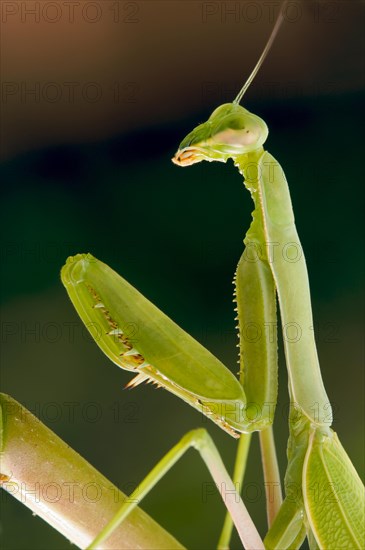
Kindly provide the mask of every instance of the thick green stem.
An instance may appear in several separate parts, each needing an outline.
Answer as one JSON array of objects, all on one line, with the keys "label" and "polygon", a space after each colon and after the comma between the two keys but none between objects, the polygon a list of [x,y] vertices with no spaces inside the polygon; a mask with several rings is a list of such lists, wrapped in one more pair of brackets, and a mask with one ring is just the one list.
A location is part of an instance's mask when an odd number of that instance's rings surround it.
[{"label": "thick green stem", "polygon": [[[0,416],[1,451],[0,478],[3,482],[2,487],[48,523],[79,548],[85,548],[116,513],[127,497],[78,454],[21,405],[7,395],[0,394]],[[137,507],[129,516],[122,525],[117,528],[109,538],[107,544],[98,547],[118,550],[125,549],[183,549],[177,541],[142,510]]]}]

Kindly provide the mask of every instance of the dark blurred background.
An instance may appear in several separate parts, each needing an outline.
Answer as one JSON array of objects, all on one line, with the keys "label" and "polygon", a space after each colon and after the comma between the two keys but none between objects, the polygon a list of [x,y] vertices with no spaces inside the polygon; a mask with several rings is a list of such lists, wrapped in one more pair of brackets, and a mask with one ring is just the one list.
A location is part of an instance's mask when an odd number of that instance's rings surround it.
[{"label": "dark blurred background", "polygon": [[[1,3],[2,61],[1,138],[1,249],[2,333],[1,388],[23,404],[124,491],[130,492],[163,454],[190,428],[207,426],[229,467],[233,464],[236,442],[166,391],[141,386],[132,391],[122,391],[132,375],[113,366],[86,335],[60,281],[58,272],[69,254],[89,251],[114,268],[235,371],[236,367],[236,340],[231,299],[233,271],[242,250],[242,240],[250,222],[251,200],[232,164],[202,164],[183,171],[169,162],[182,138],[220,103],[232,101],[257,60],[273,26],[280,2],[120,1],[28,2],[5,1]],[[363,2],[328,1],[296,2],[289,2],[285,22],[267,59],[243,103],[267,122],[271,133],[265,147],[282,163],[289,183],[299,232],[309,267],[317,343],[325,385],[335,411],[334,427],[361,476],[364,456],[363,295],[363,133],[361,127],[363,83]],[[216,544],[224,511],[217,493],[203,500],[203,486],[211,480],[198,456],[191,451],[144,501],[142,507],[190,548],[212,548]],[[2,548],[7,549],[64,549],[70,544],[15,500],[2,492]],[[264,490],[255,436],[243,495],[260,529],[265,532]],[[287,431],[287,378],[281,352],[280,393],[275,425],[281,470],[284,474]]]}]

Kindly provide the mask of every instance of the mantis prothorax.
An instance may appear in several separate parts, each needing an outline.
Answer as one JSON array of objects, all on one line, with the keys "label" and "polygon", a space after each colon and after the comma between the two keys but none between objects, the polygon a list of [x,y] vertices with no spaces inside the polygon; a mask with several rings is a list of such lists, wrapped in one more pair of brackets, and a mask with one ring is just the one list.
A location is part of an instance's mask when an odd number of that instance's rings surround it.
[{"label": "mantis prothorax", "polygon": [[[205,123],[199,125],[182,141],[172,162],[180,166],[188,166],[204,160],[225,162],[231,158],[241,174],[254,202],[253,220],[244,240],[245,250],[238,264],[235,277],[238,329],[252,322],[265,326],[275,326],[277,294],[282,324],[286,327],[300,328],[301,338],[286,338],[284,342],[291,406],[289,424],[288,465],[285,478],[286,497],[278,512],[280,501],[269,515],[270,528],[264,542],[266,548],[298,548],[307,534],[311,548],[361,548],[365,547],[364,520],[365,498],[362,484],[331,426],[332,420],[330,405],[322,381],[315,343],[307,269],[296,229],[288,186],[281,165],[262,147],[269,133],[265,122],[238,104],[262,63],[281,22],[280,18],[253,72],[234,101],[217,107]],[[209,417],[231,435],[241,438],[241,455],[246,455],[251,431],[260,431],[266,475],[278,477],[271,427],[277,395],[277,342],[267,330],[265,338],[251,344],[240,337],[240,381],[216,358],[108,266],[88,254],[69,258],[62,270],[62,280],[77,311],[100,347],[114,363],[137,374],[128,386],[150,381],[167,389]],[[141,499],[191,444],[199,449],[216,479],[225,479],[226,472],[212,443],[201,430],[187,435],[159,464],[141,485],[135,496]],[[229,508],[245,548],[260,548],[262,544],[242,505],[232,502]],[[107,527],[91,546],[99,544],[134,506],[127,503],[112,524]],[[128,332],[129,326],[138,327],[137,341],[132,342]],[[243,475],[245,457],[237,467],[236,480]],[[230,528],[228,521],[221,545],[228,544]],[[272,245],[280,252],[272,256]]]}]

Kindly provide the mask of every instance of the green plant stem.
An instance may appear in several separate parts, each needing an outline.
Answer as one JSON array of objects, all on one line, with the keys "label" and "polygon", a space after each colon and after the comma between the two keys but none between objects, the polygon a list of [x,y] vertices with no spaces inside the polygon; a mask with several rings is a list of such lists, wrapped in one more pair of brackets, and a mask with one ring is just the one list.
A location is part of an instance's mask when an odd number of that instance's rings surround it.
[{"label": "green plant stem", "polygon": [[[0,394],[0,419],[1,453],[0,476],[3,488],[53,527],[79,548],[85,548],[96,536],[104,526],[117,513],[123,501],[128,498],[77,453],[14,399],[4,394]],[[144,512],[137,507],[109,538],[107,545],[102,544],[98,547],[111,550],[134,549],[170,549],[182,550],[180,543]]]}]

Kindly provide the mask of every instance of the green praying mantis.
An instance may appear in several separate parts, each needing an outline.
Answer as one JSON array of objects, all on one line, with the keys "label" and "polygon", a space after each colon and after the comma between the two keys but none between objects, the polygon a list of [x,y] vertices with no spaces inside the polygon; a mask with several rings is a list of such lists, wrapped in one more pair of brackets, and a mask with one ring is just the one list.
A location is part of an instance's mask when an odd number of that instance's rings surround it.
[{"label": "green praying mantis", "polygon": [[[139,486],[117,515],[88,547],[96,548],[191,445],[198,449],[217,483],[226,486],[225,502],[228,512],[219,544],[220,549],[228,547],[233,520],[245,548],[290,549],[299,548],[307,535],[311,549],[365,548],[365,497],[363,485],[331,425],[332,419],[331,407],[322,380],[315,343],[308,277],[304,256],[295,225],[289,190],[282,167],[263,147],[269,131],[264,121],[241,106],[241,99],[254,78],[269,50],[282,21],[280,16],[253,72],[234,101],[218,107],[205,122],[186,135],[172,161],[179,166],[188,166],[204,160],[226,162],[231,158],[241,174],[254,202],[253,219],[244,239],[245,249],[238,264],[234,280],[240,354],[239,380],[211,353],[177,325],[131,285],[109,267],[89,254],[80,254],[68,259],[62,270],[62,280],[74,306],[100,348],[117,365],[136,374],[128,386],[134,387],[143,382],[151,382],[170,391],[207,416],[229,434],[239,439],[235,470],[231,481],[212,441],[205,430],[196,430],[186,435],[158,464]],[[289,418],[288,464],[285,476],[285,497],[283,501],[279,490],[273,502],[268,502],[268,532],[263,542],[234,488],[242,481],[252,432],[259,431],[266,485],[280,485],[272,427],[277,396],[277,339],[271,329],[277,324],[276,295],[278,300],[282,325],[285,329],[284,347],[288,374],[288,389],[291,404]],[[243,331],[251,322],[262,328],[262,338],[252,342],[243,337]],[[130,326],[138,328],[137,336],[131,338]]]}]

